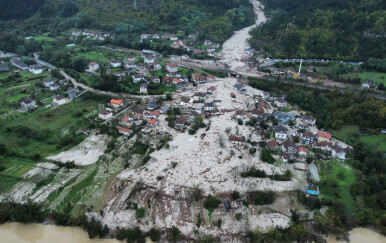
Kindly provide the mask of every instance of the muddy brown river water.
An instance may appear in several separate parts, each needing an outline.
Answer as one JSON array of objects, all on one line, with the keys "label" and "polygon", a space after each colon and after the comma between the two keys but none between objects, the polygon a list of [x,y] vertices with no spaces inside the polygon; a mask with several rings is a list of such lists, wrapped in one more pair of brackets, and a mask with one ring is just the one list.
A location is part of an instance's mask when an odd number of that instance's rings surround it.
[{"label": "muddy brown river water", "polygon": [[[52,225],[32,224],[11,223],[0,225],[0,242],[3,243],[123,243],[121,241],[110,239],[89,239],[88,234],[79,228],[73,227],[65,227]],[[355,243],[386,243],[386,237],[385,237],[378,233],[369,229],[363,228],[356,228],[350,232],[350,242]],[[332,236],[328,237],[328,243],[342,243],[345,241],[338,241]],[[149,239],[148,242],[152,242]]]}]

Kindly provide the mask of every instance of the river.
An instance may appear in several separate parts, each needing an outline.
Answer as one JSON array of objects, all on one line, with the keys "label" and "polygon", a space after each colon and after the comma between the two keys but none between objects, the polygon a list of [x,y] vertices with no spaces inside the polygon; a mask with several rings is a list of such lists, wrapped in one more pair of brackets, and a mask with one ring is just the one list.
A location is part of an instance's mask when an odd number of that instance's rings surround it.
[{"label": "river", "polygon": [[[76,227],[67,227],[51,225],[35,224],[8,223],[0,225],[0,242],[15,243],[92,243],[122,243],[122,241],[111,239],[89,239],[88,234],[81,229]],[[351,243],[386,243],[386,237],[372,230],[365,228],[355,228],[350,233],[349,238]],[[338,241],[332,236],[327,237],[328,243],[344,243],[344,241]],[[147,239],[147,242],[152,242],[151,240]]]}]

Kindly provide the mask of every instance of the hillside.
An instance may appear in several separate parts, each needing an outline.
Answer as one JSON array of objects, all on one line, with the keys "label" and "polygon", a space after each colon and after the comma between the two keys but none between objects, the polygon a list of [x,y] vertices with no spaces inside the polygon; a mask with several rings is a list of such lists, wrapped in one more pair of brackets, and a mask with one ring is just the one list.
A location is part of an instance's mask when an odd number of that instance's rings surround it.
[{"label": "hillside", "polygon": [[324,1],[310,0],[264,0],[265,10],[270,20],[265,24],[253,30],[251,34],[253,37],[250,42],[253,47],[258,49],[262,48],[275,57],[292,58],[316,58],[354,60],[366,60],[370,57],[383,58],[386,54],[386,47],[384,44],[386,41],[386,2],[381,0],[372,0],[368,1],[354,0],[328,0]]},{"label": "hillside", "polygon": [[247,0],[230,0],[226,1],[218,0],[162,0],[135,0],[124,1],[120,0],[103,1],[99,0],[78,0],[70,1],[48,0],[27,0],[20,0],[12,1],[0,0],[0,6],[1,10],[0,19],[5,30],[12,30],[16,27],[31,34],[46,32],[58,33],[71,28],[90,28],[108,31],[118,34],[137,34],[143,32],[176,32],[180,29],[184,33],[190,33],[199,30],[208,38],[221,42],[225,41],[233,32],[233,31],[252,24],[254,20],[254,15],[252,4]]}]

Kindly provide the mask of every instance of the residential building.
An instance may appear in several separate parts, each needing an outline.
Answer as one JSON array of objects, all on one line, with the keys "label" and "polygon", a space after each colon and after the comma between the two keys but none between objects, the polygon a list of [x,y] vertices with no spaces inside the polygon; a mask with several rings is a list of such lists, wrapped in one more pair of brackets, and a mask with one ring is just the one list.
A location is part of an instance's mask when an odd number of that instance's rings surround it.
[{"label": "residential building", "polygon": [[371,86],[369,81],[365,81],[367,82],[364,82],[361,84],[362,88],[367,89],[369,89]]},{"label": "residential building", "polygon": [[36,65],[32,65],[29,67],[29,71],[34,74],[41,74],[43,71],[44,70],[40,67]]},{"label": "residential building", "polygon": [[20,60],[20,58],[11,58],[11,60],[10,60],[12,64],[23,71],[29,70],[29,69],[28,65],[27,65]]},{"label": "residential building", "polygon": [[160,83],[160,78],[158,76],[154,76],[151,78],[151,82],[156,83]]},{"label": "residential building", "polygon": [[122,62],[118,60],[109,60],[109,63],[111,67],[116,68],[121,66],[122,64]]},{"label": "residential building", "polygon": [[307,67],[307,72],[311,72],[311,74],[314,70],[314,66],[312,65],[311,65]]},{"label": "residential building", "polygon": [[52,85],[54,84],[54,80],[52,79],[46,79],[48,80],[44,80],[43,83],[44,87],[48,88]]},{"label": "residential building", "polygon": [[22,100],[20,103],[22,109],[25,110],[31,110],[36,108],[37,106],[35,100],[32,98],[29,98]]},{"label": "residential building", "polygon": [[112,118],[113,114],[110,110],[105,110],[101,111],[98,115],[99,118],[104,120],[108,120],[108,119]]},{"label": "residential building", "polygon": [[199,92],[198,92],[194,94],[194,101],[205,101],[207,98],[207,94]]},{"label": "residential building", "polygon": [[282,143],[282,151],[288,154],[295,154],[297,153],[297,149],[296,145],[293,141],[289,140],[287,140]]},{"label": "residential building", "polygon": [[6,64],[0,64],[0,72],[5,71],[9,71],[9,66]]},{"label": "residential building", "polygon": [[145,79],[144,75],[133,75],[132,78],[133,78],[133,82],[135,83],[143,81],[145,81]]},{"label": "residential building", "polygon": [[216,106],[217,107],[221,107],[222,103],[222,101],[220,100],[213,100],[213,102]]},{"label": "residential building", "polygon": [[270,93],[266,92],[262,92],[261,95],[262,99],[266,100],[266,99],[270,98]]},{"label": "residential building", "polygon": [[55,91],[60,89],[60,85],[59,85],[55,83],[53,84],[49,87],[51,91]]},{"label": "residential building", "polygon": [[153,64],[155,62],[155,58],[151,56],[148,56],[144,58],[144,63],[149,64]]},{"label": "residential building", "polygon": [[311,116],[303,116],[301,119],[302,121],[310,125],[315,125],[316,123],[316,118],[315,118]]},{"label": "residential building", "polygon": [[205,111],[208,112],[213,112],[215,108],[215,106],[213,102],[209,102],[211,103],[205,103],[204,108]]},{"label": "residential building", "polygon": [[217,88],[214,86],[212,86],[208,88],[207,91],[208,94],[214,94]]},{"label": "residential building", "polygon": [[166,71],[168,71],[170,73],[176,73],[178,70],[178,65],[173,63],[167,63],[165,66]]},{"label": "residential building", "polygon": [[133,108],[132,111],[133,116],[137,118],[142,118],[144,113],[146,112],[142,109],[138,108]]},{"label": "residential building", "polygon": [[332,136],[331,135],[331,134],[320,131],[318,131],[317,134],[318,138],[318,142],[322,142],[324,141],[328,142],[330,141]]},{"label": "residential building", "polygon": [[214,82],[216,79],[216,77],[210,74],[210,75],[207,76],[206,79],[207,77],[207,82]]},{"label": "residential building", "polygon": [[341,160],[345,160],[346,158],[346,154],[345,149],[344,149],[341,147],[337,145],[334,145],[332,148],[332,155],[333,157],[338,159]]},{"label": "residential building", "polygon": [[74,88],[70,87],[71,88],[68,88],[67,92],[69,96],[69,99],[75,99],[77,95],[78,90],[76,89],[78,88]]},{"label": "residential building", "polygon": [[282,126],[278,126],[277,128],[276,126],[275,133],[275,139],[279,140],[283,140],[287,139],[287,130]]},{"label": "residential building", "polygon": [[88,66],[91,71],[95,72],[99,70],[99,64],[94,62],[90,62]]},{"label": "residential building", "polygon": [[159,124],[158,123],[157,119],[151,119],[147,121],[147,126],[154,127],[155,127]]},{"label": "residential building", "polygon": [[278,143],[274,140],[270,140],[272,141],[267,142],[266,147],[266,149],[273,150],[277,150],[279,147]]},{"label": "residential building", "polygon": [[281,108],[285,108],[287,106],[287,102],[283,99],[281,98],[279,98],[274,101],[274,102],[277,106],[277,107]]},{"label": "residential building", "polygon": [[59,95],[53,98],[53,103],[51,104],[56,105],[61,105],[65,104],[66,100],[64,95]]},{"label": "residential building", "polygon": [[317,142],[313,144],[314,149],[315,148],[318,148],[322,150],[324,152],[331,152],[333,144],[332,146],[332,143],[325,141],[321,141],[323,142]]},{"label": "residential building", "polygon": [[185,127],[186,122],[186,118],[183,116],[179,116],[175,121],[175,123],[174,123],[176,127],[182,128]]},{"label": "residential building", "polygon": [[172,86],[173,82],[173,79],[169,77],[164,77],[162,80],[163,85],[168,86]]},{"label": "residential building", "polygon": [[289,113],[285,112],[273,112],[273,114],[272,114],[275,118],[276,119],[281,122],[281,123],[286,124],[290,121],[295,121],[295,117],[296,118],[294,114]]},{"label": "residential building", "polygon": [[264,120],[265,116],[265,114],[263,110],[257,109],[253,109],[255,110],[252,110],[251,114],[251,118],[257,120]]},{"label": "residential building", "polygon": [[307,132],[303,133],[301,135],[301,143],[304,144],[313,144],[315,140],[315,136]]},{"label": "residential building", "polygon": [[123,100],[111,99],[110,101],[110,105],[115,109],[117,109],[123,106],[124,106]]},{"label": "residential building", "polygon": [[148,90],[148,84],[146,83],[144,83],[140,85],[140,93],[147,94]]},{"label": "residential building", "polygon": [[306,157],[308,153],[308,149],[303,146],[302,146],[298,148],[297,152],[299,156]]},{"label": "residential building", "polygon": [[244,137],[230,136],[228,138],[230,143],[231,142],[232,144],[236,144],[240,145],[244,144],[246,140],[245,139]]},{"label": "residential building", "polygon": [[207,77],[199,73],[196,73],[192,74],[192,80],[197,83],[201,84],[202,83],[206,83],[207,81]]},{"label": "residential building", "polygon": [[124,134],[122,135],[129,136],[132,132],[132,130],[124,127],[119,127],[118,129],[120,134]]}]

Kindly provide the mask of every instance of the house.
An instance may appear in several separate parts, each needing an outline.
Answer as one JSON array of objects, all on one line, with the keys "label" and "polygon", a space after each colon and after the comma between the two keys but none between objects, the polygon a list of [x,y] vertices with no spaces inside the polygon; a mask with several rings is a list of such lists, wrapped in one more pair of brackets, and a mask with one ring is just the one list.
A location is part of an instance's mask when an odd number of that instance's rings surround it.
[{"label": "house", "polygon": [[29,98],[22,100],[20,103],[22,109],[28,111],[26,110],[31,110],[37,107],[35,100],[32,98]]},{"label": "house", "polygon": [[315,118],[311,116],[304,116],[300,119],[305,123],[306,123],[310,125],[315,125],[316,123],[316,118]]},{"label": "house", "polygon": [[274,103],[280,108],[285,108],[287,106],[287,102],[283,99],[281,98],[279,98],[275,100]]},{"label": "house", "polygon": [[98,117],[103,120],[107,120],[113,117],[113,113],[109,110],[104,110],[102,111],[98,114]]},{"label": "house", "polygon": [[139,87],[139,93],[143,94],[147,94],[147,84],[141,84]]},{"label": "house", "polygon": [[48,80],[44,80],[43,83],[44,87],[48,88],[52,85],[54,84],[54,80],[52,79],[46,79]]},{"label": "house", "polygon": [[109,65],[114,68],[120,67],[122,65],[121,61],[117,60],[109,60]]},{"label": "house", "polygon": [[88,69],[95,72],[99,70],[99,64],[94,62],[90,62],[88,66],[90,68]]},{"label": "house", "polygon": [[6,64],[0,64],[0,72],[5,71],[9,71],[9,66]]},{"label": "house", "polygon": [[178,85],[176,84],[180,83],[180,80],[176,78],[173,78],[172,80],[172,84]]},{"label": "house", "polygon": [[167,112],[169,108],[168,106],[165,106],[160,109],[160,113],[164,114],[167,113]]},{"label": "house", "polygon": [[275,129],[275,139],[279,140],[283,140],[287,139],[287,130],[282,126],[277,126]]},{"label": "house", "polygon": [[251,118],[257,120],[263,120],[265,116],[265,114],[263,110],[257,109],[253,109],[255,110],[252,110],[251,114]]},{"label": "house", "polygon": [[270,93],[266,92],[262,92],[261,95],[262,99],[266,100],[266,99],[270,98]]},{"label": "house", "polygon": [[55,83],[53,84],[49,87],[51,91],[55,91],[60,89],[60,85],[59,85]]},{"label": "house", "polygon": [[76,89],[78,88],[74,88],[70,87],[71,88],[68,88],[67,92],[69,96],[69,99],[75,99],[77,95],[78,90]]},{"label": "house", "polygon": [[314,66],[312,65],[311,65],[307,67],[307,72],[311,72],[311,74],[314,70]]},{"label": "house", "polygon": [[289,140],[287,140],[282,143],[282,151],[289,154],[295,154],[297,153],[297,149],[296,145],[293,141]]},{"label": "house", "polygon": [[246,116],[244,111],[240,110],[236,110],[233,117],[235,118],[233,119],[238,119],[236,120],[241,119],[241,120],[245,119]]},{"label": "house", "polygon": [[302,146],[298,148],[297,152],[299,156],[306,157],[308,153],[308,149],[303,146]]},{"label": "house", "polygon": [[59,95],[53,98],[53,105],[61,105],[65,104],[66,100],[64,95]]},{"label": "house", "polygon": [[173,41],[177,41],[178,39],[179,38],[175,35],[171,35],[173,36],[170,36],[170,40]]},{"label": "house", "polygon": [[244,137],[230,136],[228,138],[230,143],[231,142],[233,144],[237,144],[239,145],[244,144],[246,140],[245,139]]},{"label": "house", "polygon": [[180,106],[184,106],[189,105],[187,106],[192,106],[193,102],[193,99],[188,97],[185,97],[181,99],[180,102]]},{"label": "house", "polygon": [[208,103],[205,103],[204,108],[204,109],[206,112],[210,112],[214,111],[215,107],[214,103],[212,102]]},{"label": "house", "polygon": [[136,64],[132,62],[128,62],[125,64],[125,68],[128,69],[134,70],[137,69],[137,64]]},{"label": "house", "polygon": [[136,59],[136,57],[134,56],[130,56],[128,57],[127,58],[127,62],[133,63]]},{"label": "house", "polygon": [[194,49],[193,52],[195,54],[201,54],[202,52],[202,50],[196,49]]},{"label": "house", "polygon": [[112,99],[110,100],[110,104],[113,108],[117,109],[123,106],[124,105],[123,100]]},{"label": "house", "polygon": [[346,154],[345,149],[344,149],[337,145],[334,145],[332,148],[332,155],[333,157],[338,159],[341,160],[345,160]]},{"label": "house", "polygon": [[126,136],[129,136],[132,132],[133,131],[127,128],[121,127],[118,128],[120,134],[122,134]]},{"label": "house", "polygon": [[146,56],[144,59],[144,63],[149,64],[153,64],[155,62],[155,58],[151,56]]},{"label": "house", "polygon": [[157,71],[162,69],[162,67],[160,63],[156,62],[154,62],[153,65],[154,71]]},{"label": "house", "polygon": [[127,116],[123,117],[120,121],[120,124],[124,126],[129,127],[130,125],[130,121],[134,120],[133,119],[133,118],[129,116]]},{"label": "house", "polygon": [[266,145],[266,149],[273,150],[277,150],[279,147],[278,143],[274,140],[269,141]]},{"label": "house", "polygon": [[34,52],[33,56],[34,56],[35,59],[39,59],[40,55],[40,52]]},{"label": "house", "polygon": [[36,65],[32,65],[29,67],[29,71],[34,74],[41,74],[43,71],[44,70],[40,67]]},{"label": "house", "polygon": [[185,126],[186,122],[186,118],[184,116],[180,116],[175,120],[174,124],[176,124],[174,125],[180,128],[183,128]]},{"label": "house", "polygon": [[143,81],[145,81],[144,75],[133,75],[132,78],[133,78],[133,82],[135,83]]},{"label": "house", "polygon": [[29,69],[28,65],[27,65],[21,61],[20,60],[19,58],[11,58],[11,60],[10,60],[12,64],[23,71],[29,70]]},{"label": "house", "polygon": [[368,89],[372,86],[371,85],[369,81],[365,81],[367,82],[363,82],[361,85],[362,88],[364,89]]},{"label": "house", "polygon": [[207,77],[199,73],[196,73],[192,74],[192,80],[197,83],[201,84],[202,83],[206,83],[207,81]]},{"label": "house", "polygon": [[194,94],[194,101],[205,101],[207,98],[207,94],[200,92],[198,92]]},{"label": "house", "polygon": [[237,91],[242,92],[246,91],[246,89],[244,85],[239,83],[236,83],[234,86],[235,89],[237,89]]},{"label": "house", "polygon": [[324,141],[328,142],[330,141],[332,136],[331,135],[331,134],[319,131],[317,133],[318,138],[318,142],[320,142]]},{"label": "house", "polygon": [[284,124],[288,124],[286,123],[290,121],[295,121],[295,117],[296,118],[294,114],[289,113],[285,112],[273,112],[273,114],[272,114],[275,118],[276,119],[282,123]]},{"label": "house", "polygon": [[244,51],[245,54],[248,55],[252,54],[252,49],[250,48],[245,48]]},{"label": "house", "polygon": [[158,125],[158,123],[157,119],[152,119],[147,121],[147,126],[154,127]]},{"label": "house", "polygon": [[158,118],[159,114],[159,112],[157,111],[152,111],[148,113],[147,117],[153,119],[154,119]]},{"label": "house", "polygon": [[167,63],[165,66],[166,71],[168,71],[170,73],[176,73],[178,70],[178,65],[173,63]]},{"label": "house", "polygon": [[153,39],[160,39],[160,35],[156,33],[157,34],[153,34]]},{"label": "house", "polygon": [[287,161],[291,158],[290,157],[288,154],[284,153],[282,155],[282,161],[285,162],[289,162]]},{"label": "house", "polygon": [[170,60],[173,61],[180,61],[181,59],[181,57],[179,56],[174,55],[170,55]]},{"label": "house", "polygon": [[172,86],[173,82],[173,79],[169,77],[164,77],[162,80],[163,85],[168,86]]},{"label": "house", "polygon": [[307,132],[303,133],[301,135],[301,143],[304,144],[313,144],[315,140],[315,136]]},{"label": "house", "polygon": [[164,33],[161,37],[163,39],[170,39],[170,35],[168,33]]},{"label": "house", "polygon": [[331,152],[333,144],[332,146],[332,143],[325,141],[321,141],[323,142],[316,142],[313,146],[314,148],[318,148],[322,150],[322,151],[326,153],[327,152]]},{"label": "house", "polygon": [[213,103],[218,107],[220,107],[222,105],[222,101],[220,100],[213,100]]},{"label": "house", "polygon": [[172,73],[167,73],[166,76],[172,78],[180,78],[181,76],[182,75],[178,72],[170,72]]},{"label": "house", "polygon": [[141,41],[145,39],[148,39],[148,34],[147,34],[144,33],[140,35]]},{"label": "house", "polygon": [[210,40],[205,40],[204,43],[206,45],[211,45],[212,43],[212,41]]},{"label": "house", "polygon": [[225,200],[224,203],[224,208],[226,212],[228,212],[232,209],[231,202],[229,200]]},{"label": "house", "polygon": [[263,110],[265,113],[269,111],[271,107],[270,107],[268,103],[264,101],[260,101],[258,104],[258,108]]},{"label": "house", "polygon": [[207,77],[207,82],[214,82],[216,80],[215,76],[214,76],[210,74],[210,75],[207,76],[206,79]]},{"label": "house", "polygon": [[143,109],[137,108],[133,108],[132,111],[133,116],[137,118],[142,118],[143,115],[145,111]]},{"label": "house", "polygon": [[194,122],[196,117],[201,116],[201,115],[194,111],[193,110],[189,116],[189,122],[192,123]]},{"label": "house", "polygon": [[159,52],[151,50],[144,50],[146,49],[142,50],[141,55],[142,58],[145,58],[147,56],[152,56],[158,58],[158,57],[162,57],[162,56]]},{"label": "house", "polygon": [[160,78],[158,76],[154,76],[151,78],[151,82],[156,83],[160,83]]},{"label": "house", "polygon": [[207,91],[208,94],[214,94],[214,92],[215,92],[217,88],[213,86],[212,86],[208,88]]},{"label": "house", "polygon": [[204,104],[198,103],[192,105],[192,110],[198,113],[198,114],[202,114],[202,109],[203,111]]},{"label": "house", "polygon": [[187,88],[188,88],[189,84],[187,81],[181,81],[181,78],[179,83],[177,83],[176,89],[179,90],[183,90]]}]

